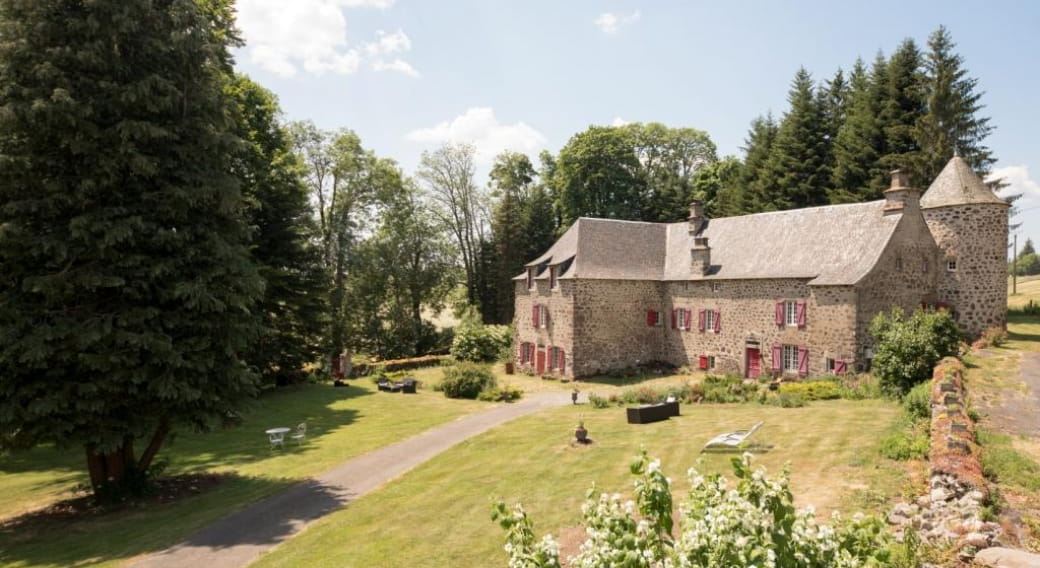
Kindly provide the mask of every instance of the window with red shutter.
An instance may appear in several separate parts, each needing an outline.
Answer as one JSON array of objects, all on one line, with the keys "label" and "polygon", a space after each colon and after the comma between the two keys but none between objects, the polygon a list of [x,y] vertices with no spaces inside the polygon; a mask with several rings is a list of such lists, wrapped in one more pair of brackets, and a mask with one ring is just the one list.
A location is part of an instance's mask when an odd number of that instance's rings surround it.
[{"label": "window with red shutter", "polygon": [[698,310],[698,329],[701,333],[705,331],[706,319],[706,315],[705,310]]},{"label": "window with red shutter", "polygon": [[796,304],[797,328],[804,328],[806,325],[806,302],[803,300],[798,300]]},{"label": "window with red shutter", "polygon": [[708,357],[704,355],[700,355],[698,359],[698,366],[700,370],[704,370],[708,369]]},{"label": "window with red shutter", "polygon": [[779,327],[784,326],[785,322],[785,302],[782,300],[777,300],[775,307],[775,324]]},{"label": "window with red shutter", "polygon": [[654,319],[655,321],[654,311],[648,310],[646,313],[646,323],[647,327],[653,327],[655,322]]},{"label": "window with red shutter", "polygon": [[798,373],[800,377],[804,377],[808,375],[808,351],[807,347],[803,346],[798,346]]},{"label": "window with red shutter", "polygon": [[839,375],[843,375],[847,373],[847,365],[845,361],[837,360],[835,363],[834,370],[835,374]]},{"label": "window with red shutter", "polygon": [[772,371],[780,371],[782,367],[783,352],[781,344],[774,344],[772,347]]}]

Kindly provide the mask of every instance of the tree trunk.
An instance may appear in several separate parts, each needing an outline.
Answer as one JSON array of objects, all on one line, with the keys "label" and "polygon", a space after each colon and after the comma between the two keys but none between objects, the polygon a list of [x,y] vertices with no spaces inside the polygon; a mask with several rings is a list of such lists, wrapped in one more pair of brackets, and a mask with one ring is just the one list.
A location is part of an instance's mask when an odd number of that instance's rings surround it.
[{"label": "tree trunk", "polygon": [[133,438],[128,436],[123,439],[122,445],[107,453],[97,453],[93,447],[89,445],[85,447],[86,451],[87,466],[93,491],[96,495],[106,486],[118,486],[123,482],[128,468],[134,465],[133,450]]}]

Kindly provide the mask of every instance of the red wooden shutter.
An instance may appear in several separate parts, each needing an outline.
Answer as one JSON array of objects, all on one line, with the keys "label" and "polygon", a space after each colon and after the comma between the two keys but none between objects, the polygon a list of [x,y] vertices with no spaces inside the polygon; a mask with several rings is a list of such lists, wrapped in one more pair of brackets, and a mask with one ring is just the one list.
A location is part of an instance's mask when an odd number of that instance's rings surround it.
[{"label": "red wooden shutter", "polygon": [[808,375],[808,349],[804,346],[798,346],[798,373],[800,377],[804,377]]},{"label": "red wooden shutter", "polygon": [[797,325],[800,328],[804,328],[806,325],[806,302],[803,300],[799,300],[796,305]]},{"label": "red wooden shutter", "polygon": [[698,310],[698,329],[701,333],[705,331],[705,319],[706,317],[705,310]]},{"label": "red wooden shutter", "polygon": [[538,304],[532,304],[532,325],[537,328],[539,325],[539,314],[540,310]]},{"label": "red wooden shutter", "polygon": [[566,366],[565,362],[566,360],[565,356],[565,352],[561,347],[558,352],[559,361],[559,369],[562,375],[565,370],[565,366]]},{"label": "red wooden shutter", "polygon": [[834,372],[838,375],[844,375],[847,371],[847,365],[845,361],[835,361]]},{"label": "red wooden shutter", "polygon": [[783,355],[782,350],[782,346],[779,344],[774,344],[772,348],[772,367],[773,371],[780,371],[782,368],[782,359]]},{"label": "red wooden shutter", "polygon": [[775,321],[776,325],[780,327],[784,326],[785,322],[785,308],[783,300],[777,300],[775,307]]},{"label": "red wooden shutter", "polygon": [[676,330],[677,326],[677,311],[678,310],[674,309],[671,312],[671,328]]},{"label": "red wooden shutter", "polygon": [[721,329],[720,317],[721,313],[720,311],[715,311],[714,328],[714,333],[720,333]]},{"label": "red wooden shutter", "polygon": [[702,355],[700,356],[699,357],[699,369],[704,370],[708,369],[708,360],[707,356]]}]

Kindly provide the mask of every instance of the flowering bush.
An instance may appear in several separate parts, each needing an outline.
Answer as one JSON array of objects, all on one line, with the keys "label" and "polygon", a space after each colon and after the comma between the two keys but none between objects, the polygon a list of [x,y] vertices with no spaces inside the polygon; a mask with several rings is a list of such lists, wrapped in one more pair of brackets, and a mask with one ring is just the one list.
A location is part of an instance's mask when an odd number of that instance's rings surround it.
[{"label": "flowering bush", "polygon": [[[732,460],[737,485],[733,487],[719,474],[705,476],[692,469],[688,473],[692,487],[680,510],[678,537],[673,537],[672,514],[673,505],[669,479],[661,472],[659,460],[650,460],[645,453],[631,465],[635,477],[634,501],[622,499],[620,495],[597,494],[590,488],[583,510],[587,539],[568,565],[577,568],[612,566],[638,568],[720,568],[743,567],[768,568],[847,568],[903,565],[904,558],[894,553],[883,521],[859,515],[845,523],[835,516],[831,525],[817,523],[812,509],[795,509],[786,469],[778,478],[770,479],[762,469],[752,471],[750,454]],[[507,532],[506,547],[510,568],[560,568],[559,547],[549,535],[538,542],[523,508],[519,504],[511,511],[501,502],[496,504],[492,516]]]}]

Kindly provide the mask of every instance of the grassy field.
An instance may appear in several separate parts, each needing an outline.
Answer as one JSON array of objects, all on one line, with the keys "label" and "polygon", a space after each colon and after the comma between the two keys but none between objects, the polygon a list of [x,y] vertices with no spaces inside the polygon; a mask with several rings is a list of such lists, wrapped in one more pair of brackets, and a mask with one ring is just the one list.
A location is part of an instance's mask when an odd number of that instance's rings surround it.
[{"label": "grassy field", "polygon": [[[122,511],[97,518],[11,524],[12,517],[74,495],[74,488],[87,482],[82,450],[75,448],[60,452],[52,448],[40,448],[25,454],[0,455],[0,518],[9,521],[0,527],[0,566],[29,566],[115,565],[126,558],[172,545],[193,530],[302,479],[324,472],[345,460],[488,406],[484,403],[449,400],[427,389],[414,396],[379,393],[369,381],[355,381],[349,388],[334,388],[329,385],[309,385],[272,392],[260,398],[239,427],[207,434],[182,434],[160,454],[169,461],[168,473],[213,472],[232,474],[232,478],[197,496],[172,503]],[[308,425],[308,442],[298,446],[288,441],[284,450],[271,450],[263,430],[275,426],[292,427],[305,420]]]},{"label": "grassy field", "polygon": [[[264,557],[257,566],[419,567],[504,565],[503,532],[489,520],[490,506],[495,499],[524,502],[539,532],[562,533],[565,544],[573,547],[580,542],[580,510],[585,492],[593,482],[603,491],[627,493],[632,486],[627,464],[644,448],[661,461],[673,481],[677,499],[688,486],[685,470],[696,465],[702,445],[717,433],[745,428],[762,419],[766,424],[755,436],[758,442],[772,447],[756,455],[755,462],[776,474],[788,463],[792,472],[792,485],[800,505],[814,504],[820,511],[879,509],[887,498],[907,490],[911,483],[903,466],[877,457],[877,442],[900,416],[897,404],[883,401],[830,401],[790,410],[754,404],[682,406],[683,416],[648,425],[627,425],[623,408],[595,410],[583,405],[556,409],[509,423],[445,452],[381,490],[368,495],[318,523]],[[703,472],[728,471],[732,454],[709,454],[699,467]],[[594,442],[587,447],[571,443],[574,425],[583,419]]]}]

